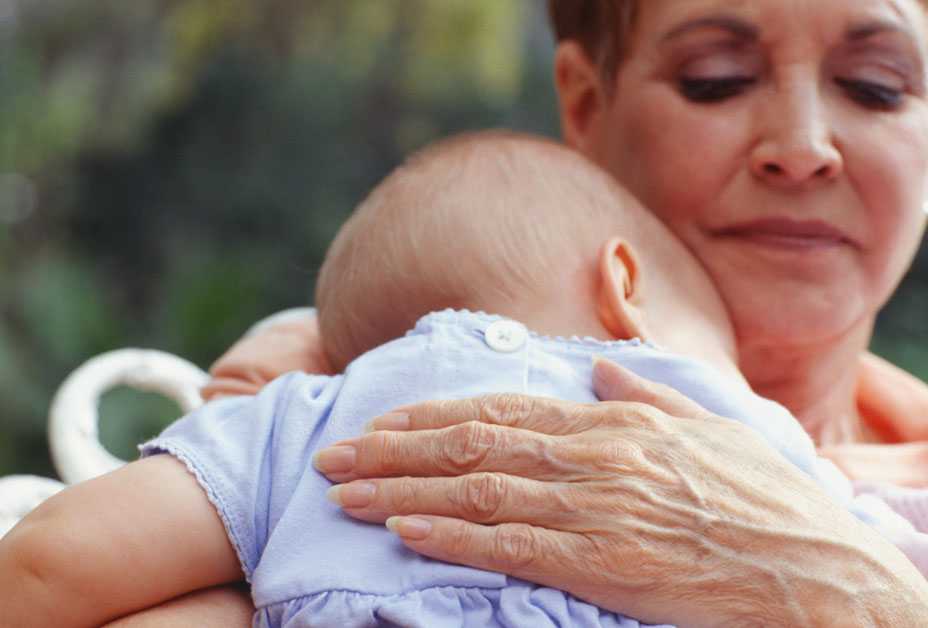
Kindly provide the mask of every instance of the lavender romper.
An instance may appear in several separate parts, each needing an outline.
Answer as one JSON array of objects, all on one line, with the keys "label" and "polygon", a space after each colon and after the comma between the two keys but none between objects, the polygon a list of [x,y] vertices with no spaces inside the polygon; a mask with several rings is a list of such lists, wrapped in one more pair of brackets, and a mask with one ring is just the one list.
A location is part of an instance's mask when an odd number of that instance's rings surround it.
[{"label": "lavender romper", "polygon": [[[292,373],[276,380],[255,397],[237,397],[211,402],[167,428],[161,435],[140,447],[143,456],[167,453],[176,456],[191,470],[218,511],[239,558],[257,609],[253,627],[327,627],[408,626],[428,628],[459,627],[636,627],[644,625],[631,618],[600,609],[563,592],[499,574],[430,560],[409,550],[383,526],[352,520],[323,497],[331,484],[311,466],[313,453],[337,441],[359,435],[367,421],[402,404],[432,399],[466,398],[492,392],[512,392],[584,402],[596,402],[591,386],[592,356],[599,355],[616,361],[646,378],[671,385],[713,413],[745,423],[759,432],[773,448],[822,484],[826,492],[878,527],[888,516],[885,511],[855,504],[847,487],[816,459],[813,445],[799,424],[783,407],[754,395],[748,388],[705,365],[638,341],[620,342],[539,337],[520,324],[488,314],[447,310],[427,315],[405,336],[358,357],[342,375],[331,377]],[[636,567],[616,565],[617,571]]]}]

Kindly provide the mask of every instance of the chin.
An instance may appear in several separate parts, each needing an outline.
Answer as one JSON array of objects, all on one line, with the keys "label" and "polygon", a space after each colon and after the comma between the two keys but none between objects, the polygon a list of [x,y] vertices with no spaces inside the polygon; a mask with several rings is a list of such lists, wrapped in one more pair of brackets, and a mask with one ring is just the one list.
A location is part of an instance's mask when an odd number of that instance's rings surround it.
[{"label": "chin", "polygon": [[871,327],[874,315],[856,295],[842,295],[846,298],[821,293],[804,295],[792,290],[789,296],[779,294],[775,291],[768,291],[764,294],[731,299],[730,312],[739,347],[742,351],[754,348],[763,348],[768,352],[788,354],[795,351],[810,350],[826,350],[831,346],[838,346],[845,339],[858,334],[862,326]]}]

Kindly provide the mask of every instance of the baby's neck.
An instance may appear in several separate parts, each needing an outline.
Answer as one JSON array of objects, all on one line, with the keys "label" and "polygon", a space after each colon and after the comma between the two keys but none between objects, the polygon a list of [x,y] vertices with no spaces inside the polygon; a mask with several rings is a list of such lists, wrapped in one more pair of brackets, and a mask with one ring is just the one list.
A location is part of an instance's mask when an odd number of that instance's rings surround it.
[{"label": "baby's neck", "polygon": [[565,317],[563,312],[546,315],[544,310],[534,312],[523,312],[521,316],[512,316],[537,333],[554,337],[588,337],[605,341],[637,339],[651,343],[667,351],[703,362],[744,385],[749,385],[741,373],[734,358],[724,347],[727,342],[715,328],[704,327],[697,333],[673,334],[646,333],[634,338],[628,335],[617,337],[609,332],[597,317],[584,316],[581,309],[575,317]]},{"label": "baby's neck", "polygon": [[[643,339],[651,342],[671,352],[689,357],[708,364],[717,370],[747,387],[748,385],[737,365],[734,332],[728,319],[721,307],[715,316],[709,316],[704,312],[679,300],[672,307],[651,308],[648,313],[646,332]],[[669,296],[664,299],[670,302]]]},{"label": "baby's neck", "polygon": [[643,338],[669,351],[692,358],[705,363],[747,387],[748,383],[738,366],[734,357],[725,347],[726,340],[720,335],[713,334],[714,329],[705,328],[700,332],[679,334],[675,333],[662,336],[658,334],[649,338]]}]

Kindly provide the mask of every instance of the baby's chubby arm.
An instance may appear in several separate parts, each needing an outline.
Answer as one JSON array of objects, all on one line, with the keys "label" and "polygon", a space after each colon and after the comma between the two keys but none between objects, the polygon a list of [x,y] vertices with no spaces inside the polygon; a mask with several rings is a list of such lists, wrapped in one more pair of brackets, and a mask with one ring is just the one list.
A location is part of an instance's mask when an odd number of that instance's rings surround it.
[{"label": "baby's chubby arm", "polygon": [[243,573],[220,518],[201,487],[181,462],[165,454],[137,461],[104,476],[71,487],[42,504],[0,540],[0,602],[4,625],[21,627],[36,626],[97,626],[132,612],[146,608],[188,592],[242,579]]}]

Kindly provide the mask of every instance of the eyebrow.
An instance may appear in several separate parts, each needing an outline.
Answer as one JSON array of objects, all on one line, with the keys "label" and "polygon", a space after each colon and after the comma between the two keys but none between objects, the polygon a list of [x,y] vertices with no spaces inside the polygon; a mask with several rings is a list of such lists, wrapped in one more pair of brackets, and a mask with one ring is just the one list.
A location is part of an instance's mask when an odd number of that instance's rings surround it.
[{"label": "eyebrow", "polygon": [[[713,15],[687,21],[673,28],[660,39],[662,43],[678,38],[695,30],[708,29],[719,29],[727,31],[741,39],[751,41],[758,39],[759,35],[759,30],[756,26],[734,16],[720,15]],[[884,33],[899,34],[914,38],[911,29],[904,25],[896,22],[884,20],[877,20],[851,26],[844,37],[849,42],[858,42]]]},{"label": "eyebrow", "polygon": [[851,26],[846,33],[845,37],[848,42],[858,42],[883,33],[900,34],[913,38],[913,33],[909,28],[896,22],[882,20],[878,20]]},{"label": "eyebrow", "polygon": [[673,28],[661,38],[662,44],[696,30],[707,29],[720,29],[728,32],[743,40],[756,40],[760,34],[757,27],[736,17],[724,15],[715,15],[695,19],[685,22]]}]

